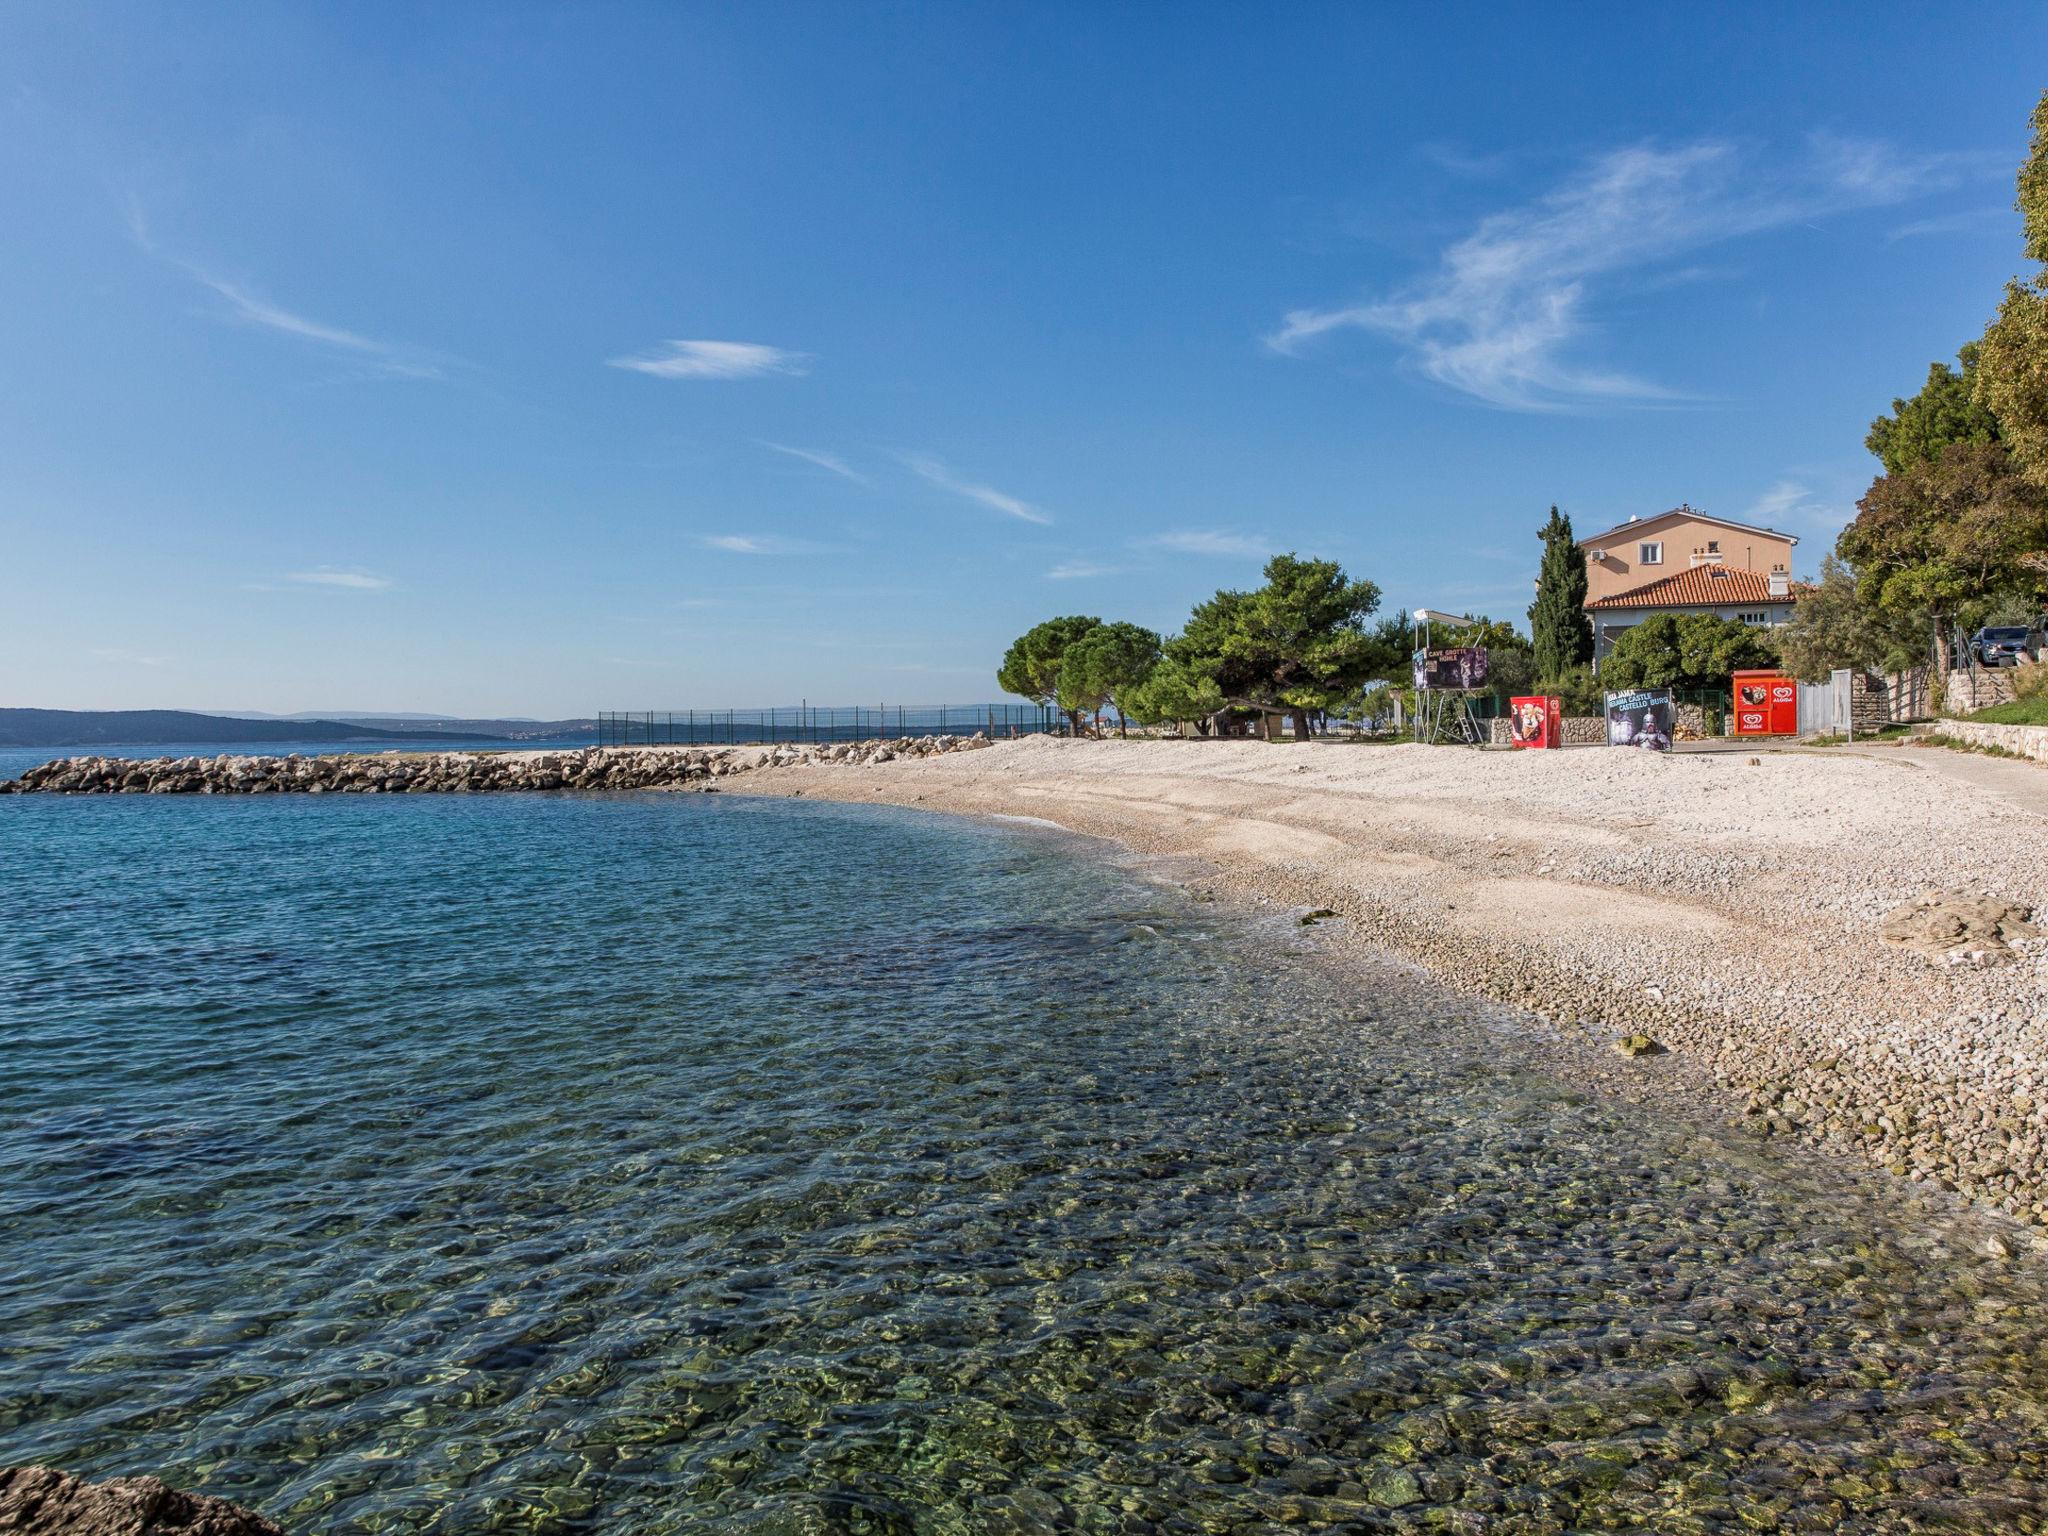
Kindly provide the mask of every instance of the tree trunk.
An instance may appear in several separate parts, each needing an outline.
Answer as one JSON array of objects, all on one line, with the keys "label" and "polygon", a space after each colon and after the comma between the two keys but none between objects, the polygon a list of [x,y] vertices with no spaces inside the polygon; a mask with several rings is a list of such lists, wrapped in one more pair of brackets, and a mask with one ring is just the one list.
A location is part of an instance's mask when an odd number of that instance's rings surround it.
[{"label": "tree trunk", "polygon": [[1296,709],[1288,712],[1296,742],[1305,743],[1311,739],[1310,715],[1306,709]]}]

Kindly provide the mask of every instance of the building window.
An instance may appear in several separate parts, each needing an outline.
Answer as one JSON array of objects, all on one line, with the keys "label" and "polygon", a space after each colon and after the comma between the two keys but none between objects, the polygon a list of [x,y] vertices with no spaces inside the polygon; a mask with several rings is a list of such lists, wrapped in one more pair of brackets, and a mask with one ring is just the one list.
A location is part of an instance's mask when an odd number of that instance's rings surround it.
[{"label": "building window", "polygon": [[1721,552],[1718,540],[1709,540],[1706,547],[1708,553],[1713,554]]},{"label": "building window", "polygon": [[1639,563],[1645,565],[1657,565],[1663,563],[1663,545],[1661,541],[1646,541],[1639,544]]},{"label": "building window", "polygon": [[1755,626],[1767,626],[1769,622],[1769,617],[1767,613],[1759,611],[1738,613],[1738,621],[1744,624]]}]

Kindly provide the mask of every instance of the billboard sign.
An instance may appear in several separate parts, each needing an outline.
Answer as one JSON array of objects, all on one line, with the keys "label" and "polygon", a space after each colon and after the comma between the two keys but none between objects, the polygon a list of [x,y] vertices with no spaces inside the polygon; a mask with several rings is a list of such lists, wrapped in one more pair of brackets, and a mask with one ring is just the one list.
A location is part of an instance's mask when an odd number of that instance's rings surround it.
[{"label": "billboard sign", "polygon": [[1563,744],[1562,730],[1561,699],[1554,696],[1517,696],[1510,700],[1509,725],[1510,744],[1516,748],[1533,749],[1561,748]]},{"label": "billboard sign", "polygon": [[1760,671],[1744,671],[1733,674],[1733,734],[1740,736],[1796,735],[1798,730],[1797,687],[1793,679],[1774,672]]},{"label": "billboard sign", "polygon": [[1485,687],[1489,669],[1488,650],[1484,647],[1475,646],[1416,651],[1412,657],[1415,688],[1425,691],[1467,691]]},{"label": "billboard sign", "polygon": [[1605,712],[1609,744],[1661,751],[1671,750],[1676,707],[1670,689],[1610,692],[1605,695]]}]

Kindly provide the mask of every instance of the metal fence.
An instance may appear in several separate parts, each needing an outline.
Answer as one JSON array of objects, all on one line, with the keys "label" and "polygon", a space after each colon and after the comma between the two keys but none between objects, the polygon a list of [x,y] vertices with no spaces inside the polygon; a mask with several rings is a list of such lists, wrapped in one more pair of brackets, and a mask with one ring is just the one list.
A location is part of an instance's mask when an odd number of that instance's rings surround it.
[{"label": "metal fence", "polygon": [[1030,704],[995,704],[916,706],[863,705],[830,707],[804,705],[749,709],[600,712],[597,716],[597,741],[600,746],[769,744],[853,742],[889,738],[985,733],[989,738],[1068,733],[1070,723],[1061,712]]}]

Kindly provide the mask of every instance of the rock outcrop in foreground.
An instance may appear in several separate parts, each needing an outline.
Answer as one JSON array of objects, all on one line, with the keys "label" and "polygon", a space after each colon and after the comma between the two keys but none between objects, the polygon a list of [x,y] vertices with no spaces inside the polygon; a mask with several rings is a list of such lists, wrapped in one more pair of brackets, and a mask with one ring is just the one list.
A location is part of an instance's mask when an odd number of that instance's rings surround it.
[{"label": "rock outcrop in foreground", "polygon": [[281,1526],[228,1501],[177,1491],[154,1477],[119,1478],[96,1483],[47,1467],[0,1468],[0,1533],[45,1536],[285,1536]]},{"label": "rock outcrop in foreground", "polygon": [[0,785],[0,793],[130,794],[384,793],[622,790],[692,786],[767,767],[832,764],[865,765],[986,747],[986,736],[948,735],[825,745],[783,745],[765,748],[597,748],[560,752],[470,752],[138,758],[77,757],[46,763]]}]

